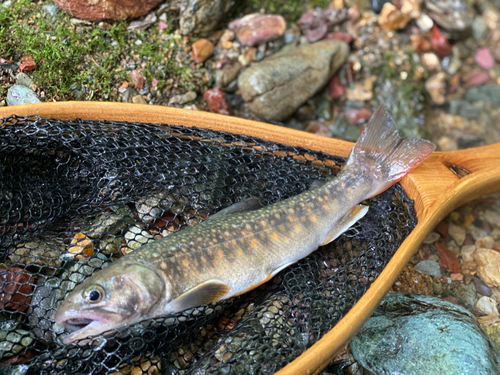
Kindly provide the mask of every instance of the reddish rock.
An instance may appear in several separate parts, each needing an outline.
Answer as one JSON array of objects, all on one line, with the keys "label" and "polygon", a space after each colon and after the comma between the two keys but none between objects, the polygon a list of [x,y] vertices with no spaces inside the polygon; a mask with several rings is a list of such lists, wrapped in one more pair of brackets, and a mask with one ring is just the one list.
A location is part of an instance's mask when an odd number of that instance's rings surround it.
[{"label": "reddish rock", "polygon": [[57,6],[69,13],[74,17],[91,21],[99,21],[108,19],[117,20],[133,19],[144,15],[163,2],[163,0],[103,0],[99,1],[93,0],[54,0]]},{"label": "reddish rock", "polygon": [[344,21],[348,18],[348,12],[344,9],[332,9],[331,8],[322,10],[320,9],[310,10],[303,14],[297,22],[301,28],[308,41],[313,42],[320,40],[327,34],[329,28]]},{"label": "reddish rock", "polygon": [[144,79],[139,71],[134,69],[135,70],[132,70],[130,74],[134,81],[135,82],[134,87],[135,89],[142,90],[144,86]]},{"label": "reddish rock", "polygon": [[484,84],[488,82],[490,78],[489,74],[483,71],[475,71],[468,75],[468,76],[464,84],[464,88],[467,88]]},{"label": "reddish rock", "polygon": [[452,296],[447,296],[449,297],[443,297],[442,299],[447,301],[458,305],[459,304],[457,299],[456,298]]},{"label": "reddish rock", "polygon": [[158,30],[160,31],[164,30],[168,28],[168,23],[162,20],[159,20],[158,23]]},{"label": "reddish rock", "polygon": [[448,242],[449,240],[449,235],[448,237],[449,231],[449,226],[446,222],[442,221],[436,226],[435,230],[444,238],[445,242]]},{"label": "reddish rock", "polygon": [[203,96],[207,104],[208,108],[211,112],[217,113],[225,115],[230,115],[230,107],[225,92],[216,86],[215,88],[206,91]]},{"label": "reddish rock", "polygon": [[31,71],[37,68],[37,65],[31,56],[25,56],[21,58],[21,62],[19,66],[20,71],[23,72]]},{"label": "reddish rock", "polygon": [[474,58],[475,61],[480,67],[488,70],[493,68],[495,63],[494,59],[489,48],[487,47],[482,47],[477,49]]},{"label": "reddish rock", "polygon": [[344,113],[344,115],[350,124],[354,125],[362,123],[366,121],[371,117],[372,113],[373,112],[366,108],[356,109],[358,108],[348,108]]},{"label": "reddish rock", "polygon": [[332,137],[333,135],[330,131],[326,125],[319,121],[310,121],[307,126],[305,130],[307,132],[319,135],[328,137]]},{"label": "reddish rock", "polygon": [[328,86],[329,90],[329,93],[332,98],[339,98],[343,96],[344,96],[346,91],[344,86],[342,84],[338,75],[335,75],[330,81]]},{"label": "reddish rock", "polygon": [[262,44],[280,37],[286,29],[286,21],[281,15],[266,15],[258,13],[254,13],[233,21],[229,23],[228,28],[234,32],[242,45],[247,46],[252,46]]},{"label": "reddish rock", "polygon": [[339,32],[333,32],[325,35],[325,39],[330,40],[339,40],[344,42],[348,44],[350,44],[353,38],[352,37],[350,34]]},{"label": "reddish rock", "polygon": [[431,45],[427,38],[426,38],[421,35],[410,35],[411,44],[415,50],[416,53],[421,54],[419,53],[430,51],[431,47]]},{"label": "reddish rock", "polygon": [[192,44],[192,48],[191,57],[195,62],[200,63],[204,62],[208,58],[212,55],[214,50],[214,46],[210,40],[201,38]]},{"label": "reddish rock", "polygon": [[450,56],[452,53],[452,47],[448,41],[441,32],[438,27],[434,24],[431,29],[430,43],[433,50],[442,57]]},{"label": "reddish rock", "polygon": [[33,289],[33,276],[26,270],[16,267],[12,267],[8,269],[4,268],[0,268],[0,310],[5,309],[15,311],[17,310],[24,311],[28,308],[31,299],[28,295],[32,293]]},{"label": "reddish rock", "polygon": [[444,243],[440,242],[436,242],[435,245],[437,249],[438,255],[440,259],[439,263],[441,267],[445,268],[455,273],[461,273],[460,265],[454,253],[450,251]]}]

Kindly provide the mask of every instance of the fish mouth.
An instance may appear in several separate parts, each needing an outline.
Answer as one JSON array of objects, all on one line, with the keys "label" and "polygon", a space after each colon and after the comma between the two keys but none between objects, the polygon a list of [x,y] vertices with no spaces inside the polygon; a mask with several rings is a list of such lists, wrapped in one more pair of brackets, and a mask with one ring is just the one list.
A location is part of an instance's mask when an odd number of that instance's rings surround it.
[{"label": "fish mouth", "polygon": [[77,331],[86,328],[92,328],[100,326],[103,322],[86,318],[72,318],[74,319],[69,319],[65,321],[65,325],[64,325],[67,330],[71,332]]}]

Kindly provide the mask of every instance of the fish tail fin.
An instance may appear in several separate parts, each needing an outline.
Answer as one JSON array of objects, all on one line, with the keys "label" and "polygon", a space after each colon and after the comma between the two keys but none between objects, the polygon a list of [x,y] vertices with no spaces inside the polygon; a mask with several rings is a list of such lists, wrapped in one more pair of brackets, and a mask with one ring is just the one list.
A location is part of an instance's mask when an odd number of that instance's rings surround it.
[{"label": "fish tail fin", "polygon": [[362,166],[367,168],[367,172],[373,177],[373,187],[371,196],[377,195],[388,188],[401,179],[419,165],[435,148],[434,144],[426,140],[414,138],[404,138],[400,137],[396,128],[393,120],[387,111],[384,105],[380,105],[368,123],[364,131],[352,149],[345,167],[347,170],[351,167],[357,167]]}]

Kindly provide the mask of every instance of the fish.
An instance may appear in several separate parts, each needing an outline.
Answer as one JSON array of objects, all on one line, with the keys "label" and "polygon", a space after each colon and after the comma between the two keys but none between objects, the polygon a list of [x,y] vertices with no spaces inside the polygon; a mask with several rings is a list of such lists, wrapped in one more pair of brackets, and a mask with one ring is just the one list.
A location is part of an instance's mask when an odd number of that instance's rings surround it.
[{"label": "fish", "polygon": [[144,245],[87,278],[65,297],[55,315],[55,321],[69,332],[62,340],[66,344],[120,329],[147,319],[170,315],[192,308],[240,295],[255,288],[269,280],[279,272],[339,237],[367,213],[368,207],[359,203],[383,192],[415,168],[435,149],[435,145],[426,140],[414,138],[401,138],[391,117],[382,104],[377,109],[352,149],[342,171],[333,179],[297,195],[265,207],[254,197],[246,199],[213,215],[201,223]]}]

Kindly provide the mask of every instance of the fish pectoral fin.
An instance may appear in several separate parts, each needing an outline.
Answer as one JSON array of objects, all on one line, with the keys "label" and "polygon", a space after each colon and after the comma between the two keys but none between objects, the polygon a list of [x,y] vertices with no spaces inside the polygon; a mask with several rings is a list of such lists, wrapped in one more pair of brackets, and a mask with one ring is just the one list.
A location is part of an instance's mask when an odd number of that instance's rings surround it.
[{"label": "fish pectoral fin", "polygon": [[223,209],[212,215],[207,219],[210,219],[224,215],[239,213],[251,211],[259,209],[263,207],[258,197],[252,197],[241,200],[241,201]]},{"label": "fish pectoral fin", "polygon": [[334,227],[331,231],[326,237],[324,241],[321,245],[321,247],[331,242],[337,238],[351,227],[364,216],[368,211],[369,207],[362,205],[357,205],[352,208]]},{"label": "fish pectoral fin", "polygon": [[182,311],[189,308],[207,304],[217,301],[231,290],[231,287],[217,280],[210,280],[194,287],[173,300],[172,303],[177,311]]}]

